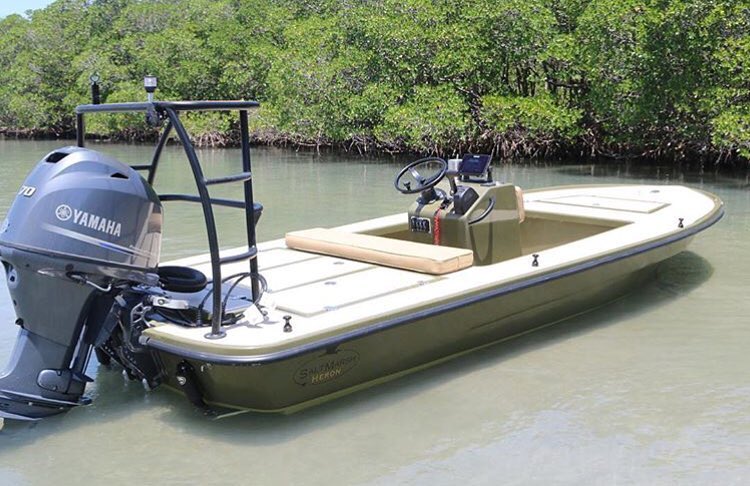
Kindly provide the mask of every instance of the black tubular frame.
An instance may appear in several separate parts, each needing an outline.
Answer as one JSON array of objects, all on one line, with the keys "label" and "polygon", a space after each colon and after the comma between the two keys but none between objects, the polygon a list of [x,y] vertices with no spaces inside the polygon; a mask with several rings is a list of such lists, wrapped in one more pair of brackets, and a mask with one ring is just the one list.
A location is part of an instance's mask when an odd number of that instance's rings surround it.
[{"label": "black tubular frame", "polygon": [[[247,110],[259,107],[259,103],[254,101],[191,101],[178,102],[156,101],[146,102],[78,105],[75,110],[77,126],[77,145],[83,148],[85,144],[85,126],[84,113],[104,113],[133,112],[156,113],[161,120],[167,120],[157,144],[150,164],[131,166],[136,170],[148,170],[147,182],[153,185],[162,152],[173,129],[181,143],[193,174],[199,196],[182,194],[168,194],[160,195],[161,202],[176,201],[196,202],[201,204],[206,225],[212,271],[212,307],[211,332],[205,335],[210,339],[218,339],[226,335],[222,328],[223,316],[221,284],[222,280],[221,269],[222,264],[249,259],[252,289],[252,298],[255,303],[259,294],[258,279],[254,276],[258,274],[257,247],[255,227],[257,219],[255,213],[263,208],[254,202],[253,195],[248,116]],[[210,179],[204,176],[201,165],[189,136],[179,117],[180,111],[235,111],[239,111],[242,160],[242,173]],[[240,254],[222,258],[220,254],[220,250],[213,209],[213,205],[245,209],[248,250]],[[221,183],[242,182],[244,187],[244,201],[213,198],[209,196],[208,185]]]}]

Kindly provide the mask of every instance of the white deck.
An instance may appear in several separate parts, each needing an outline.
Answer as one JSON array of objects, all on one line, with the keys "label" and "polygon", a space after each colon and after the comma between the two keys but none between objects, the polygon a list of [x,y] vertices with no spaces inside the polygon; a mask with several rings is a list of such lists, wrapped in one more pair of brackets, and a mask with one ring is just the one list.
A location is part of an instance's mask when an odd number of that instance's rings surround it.
[{"label": "white deck", "polygon": [[[540,252],[538,267],[532,267],[529,255],[486,266],[476,266],[446,275],[435,276],[287,249],[283,239],[260,243],[258,259],[261,272],[268,282],[269,289],[260,302],[270,311],[265,321],[258,312],[248,312],[246,321],[225,328],[227,336],[220,340],[205,340],[206,328],[188,328],[165,323],[146,332],[150,338],[193,346],[214,352],[230,354],[241,350],[245,353],[267,352],[352,328],[363,322],[404,313],[513,281],[638,245],[684,231],[716,211],[718,202],[704,193],[680,186],[581,186],[528,192],[524,198],[527,215],[554,214],[558,219],[597,218],[623,225],[596,235]],[[356,232],[407,222],[405,213],[343,226],[338,229]],[[210,275],[208,255],[167,263],[192,266]],[[225,275],[247,270],[247,262],[224,266]],[[283,315],[292,315],[293,333],[283,333]],[[683,218],[684,230],[678,227],[679,218]]]}]

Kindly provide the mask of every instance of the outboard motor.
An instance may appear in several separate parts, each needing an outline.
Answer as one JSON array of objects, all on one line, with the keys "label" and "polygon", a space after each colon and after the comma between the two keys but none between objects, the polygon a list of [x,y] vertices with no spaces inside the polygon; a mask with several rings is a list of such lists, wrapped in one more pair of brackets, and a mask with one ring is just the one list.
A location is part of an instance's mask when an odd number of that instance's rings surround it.
[{"label": "outboard motor", "polygon": [[83,396],[86,383],[92,380],[84,374],[92,349],[107,340],[111,330],[107,324],[118,288],[136,284],[155,285],[159,282],[156,273],[161,247],[162,210],[159,199],[149,184],[132,168],[99,152],[77,147],[66,147],[48,154],[27,177],[0,228],[0,262],[4,268],[20,331],[8,366],[0,376],[0,418],[37,419],[62,412],[71,407],[89,402]]}]

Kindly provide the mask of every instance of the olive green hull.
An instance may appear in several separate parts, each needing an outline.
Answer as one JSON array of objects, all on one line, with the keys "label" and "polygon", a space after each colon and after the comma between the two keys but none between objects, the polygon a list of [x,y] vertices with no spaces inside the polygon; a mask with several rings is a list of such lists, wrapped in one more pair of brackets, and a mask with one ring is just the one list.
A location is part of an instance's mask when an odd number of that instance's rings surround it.
[{"label": "olive green hull", "polygon": [[199,390],[206,402],[233,408],[261,411],[292,411],[397,377],[456,356],[582,313],[617,299],[652,277],[656,264],[684,250],[693,237],[687,237],[632,254],[626,254],[546,275],[532,283],[522,283],[504,288],[490,289],[483,295],[473,296],[473,303],[447,302],[440,313],[413,317],[399,323],[389,324],[327,347],[306,352],[264,356],[250,362],[224,358],[220,361],[204,357],[190,357],[190,353],[156,351],[168,377],[167,386],[180,390],[175,374],[179,363],[186,361],[192,365]]}]

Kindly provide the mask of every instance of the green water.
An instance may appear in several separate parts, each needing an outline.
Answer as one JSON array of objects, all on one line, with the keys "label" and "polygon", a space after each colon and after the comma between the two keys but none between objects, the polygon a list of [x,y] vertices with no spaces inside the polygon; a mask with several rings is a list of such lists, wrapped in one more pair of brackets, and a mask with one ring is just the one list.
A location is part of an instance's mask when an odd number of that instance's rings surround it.
[{"label": "green water", "polygon": [[[656,281],[614,304],[573,320],[292,416],[248,414],[217,420],[202,415],[181,396],[164,389],[145,393],[139,383],[125,382],[119,372],[90,365],[89,374],[97,379],[87,390],[94,404],[35,424],[7,422],[0,434],[0,484],[458,484],[746,484],[750,482],[750,238],[750,180],[747,173],[733,176],[621,165],[597,166],[498,165],[495,176],[527,188],[580,183],[679,183],[717,193],[726,203],[726,218],[693,241],[690,250],[662,264]],[[395,193],[391,181],[401,161],[257,148],[253,153],[256,198],[266,207],[258,228],[260,240],[276,238],[293,229],[340,224],[405,210],[412,198]],[[25,176],[37,161],[59,143],[0,141],[0,220]],[[166,207],[165,259],[205,251],[202,223],[196,206],[173,203]],[[169,147],[156,184],[160,193],[192,189],[191,176],[178,148]],[[4,285],[0,292],[0,367],[6,362],[15,339],[14,315]],[[235,150],[207,150],[200,153],[209,174],[237,172],[240,154]],[[242,243],[241,215],[225,209],[217,217],[225,247]],[[99,147],[132,164],[149,161],[151,147],[103,144]],[[235,189],[223,188],[216,195],[240,195]]]}]

